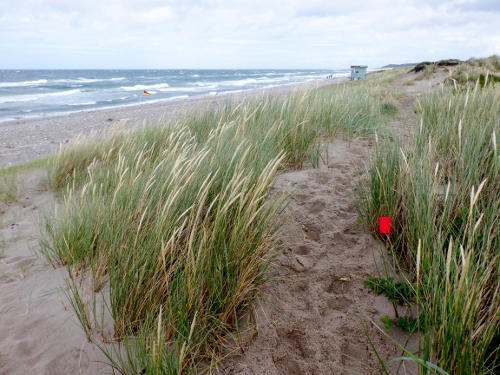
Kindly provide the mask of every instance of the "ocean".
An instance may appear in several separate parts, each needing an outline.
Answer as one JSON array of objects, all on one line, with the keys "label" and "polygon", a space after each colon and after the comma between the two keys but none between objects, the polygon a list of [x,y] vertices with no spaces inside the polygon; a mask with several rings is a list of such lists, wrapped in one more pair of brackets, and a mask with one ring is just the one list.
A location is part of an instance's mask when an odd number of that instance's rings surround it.
[{"label": "ocean", "polygon": [[[232,93],[261,88],[265,88],[324,79],[328,76],[339,77],[349,76],[349,69],[333,70],[306,70],[299,70],[0,70],[0,122],[23,118],[33,118],[45,116],[55,116],[74,112],[126,106],[199,96]],[[151,95],[143,95],[144,90]]]}]

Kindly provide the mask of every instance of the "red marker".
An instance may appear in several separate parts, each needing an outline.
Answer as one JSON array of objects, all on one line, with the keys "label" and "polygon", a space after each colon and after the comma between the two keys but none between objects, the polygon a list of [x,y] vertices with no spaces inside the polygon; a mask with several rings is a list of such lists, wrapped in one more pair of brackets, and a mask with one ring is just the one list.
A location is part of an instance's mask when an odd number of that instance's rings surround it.
[{"label": "red marker", "polygon": [[391,217],[379,217],[379,232],[382,234],[390,234],[390,225]]}]

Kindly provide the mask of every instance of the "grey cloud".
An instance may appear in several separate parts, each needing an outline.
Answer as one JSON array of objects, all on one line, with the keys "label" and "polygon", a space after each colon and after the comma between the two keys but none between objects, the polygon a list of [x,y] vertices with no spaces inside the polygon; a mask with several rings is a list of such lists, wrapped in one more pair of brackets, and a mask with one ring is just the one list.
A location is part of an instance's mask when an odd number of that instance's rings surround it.
[{"label": "grey cloud", "polygon": [[420,6],[425,5],[435,9],[445,9],[449,12],[461,11],[464,12],[500,12],[500,0],[432,0],[412,0],[412,4],[415,6]]},{"label": "grey cloud", "polygon": [[460,4],[456,5],[459,10],[467,12],[470,11],[491,12],[500,13],[500,0],[478,0],[474,2],[467,2]]}]

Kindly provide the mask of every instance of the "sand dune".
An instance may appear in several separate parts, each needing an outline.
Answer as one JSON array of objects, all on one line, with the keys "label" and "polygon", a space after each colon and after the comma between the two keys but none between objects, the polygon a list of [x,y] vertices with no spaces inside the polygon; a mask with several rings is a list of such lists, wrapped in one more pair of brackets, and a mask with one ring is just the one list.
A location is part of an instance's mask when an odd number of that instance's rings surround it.
[{"label": "sand dune", "polygon": [[[266,291],[272,304],[261,299],[256,305],[258,333],[244,343],[244,354],[225,359],[218,368],[219,374],[342,374],[344,368],[366,374],[371,373],[356,360],[377,368],[377,360],[370,347],[360,320],[362,311],[366,322],[393,313],[393,305],[384,297],[375,295],[363,286],[363,281],[371,274],[375,274],[382,247],[358,224],[353,199],[353,191],[372,149],[369,140],[359,139],[350,142],[338,138],[330,146],[330,158],[318,168],[282,173],[274,188],[277,192],[289,185],[297,192],[288,209],[289,218],[285,226],[285,249],[269,271],[281,280],[268,285]],[[10,205],[0,204],[0,257],[0,374],[102,374],[111,372],[99,350],[87,341],[65,296],[65,269],[52,267],[36,255],[40,216],[43,211],[51,209],[54,203],[53,193],[41,187],[44,175],[40,173],[19,176],[23,192],[20,199]],[[32,159],[55,150],[58,145],[80,132],[88,132],[109,126],[107,119],[127,119],[131,123],[144,117],[146,112],[152,121],[162,116],[177,116],[184,111],[186,102],[179,102],[86,113],[55,118],[0,124],[0,164],[4,165]],[[429,87],[429,83],[424,81],[418,86],[398,86],[409,90],[407,99],[402,99],[403,117],[398,124],[390,124],[394,129],[403,126],[409,134],[414,124],[407,102],[417,98],[417,93]],[[401,355],[387,337],[371,325],[368,332],[382,355],[387,358]],[[396,330],[390,334],[404,344],[407,336]],[[222,98],[211,98],[212,104],[220,105]]]}]

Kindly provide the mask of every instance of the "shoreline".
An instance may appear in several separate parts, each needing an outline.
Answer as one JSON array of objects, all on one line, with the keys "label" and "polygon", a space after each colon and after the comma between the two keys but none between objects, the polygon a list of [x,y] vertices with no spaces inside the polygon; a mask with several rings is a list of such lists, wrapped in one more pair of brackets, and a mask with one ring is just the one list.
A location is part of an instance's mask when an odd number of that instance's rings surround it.
[{"label": "shoreline", "polygon": [[349,81],[346,77],[337,77],[337,78],[284,85],[268,88],[264,88],[235,92],[222,93],[213,96],[207,95],[170,100],[152,103],[147,103],[118,107],[88,110],[58,115],[52,115],[35,118],[24,118],[0,122],[0,168],[40,158],[56,151],[62,143],[67,142],[79,134],[87,135],[93,132],[99,132],[118,122],[126,123],[131,126],[145,121],[154,122],[162,118],[168,121],[179,117],[190,110],[197,108],[202,104],[218,105],[226,100],[240,100],[249,99],[264,93],[275,95],[288,94],[299,88],[312,88]]}]

